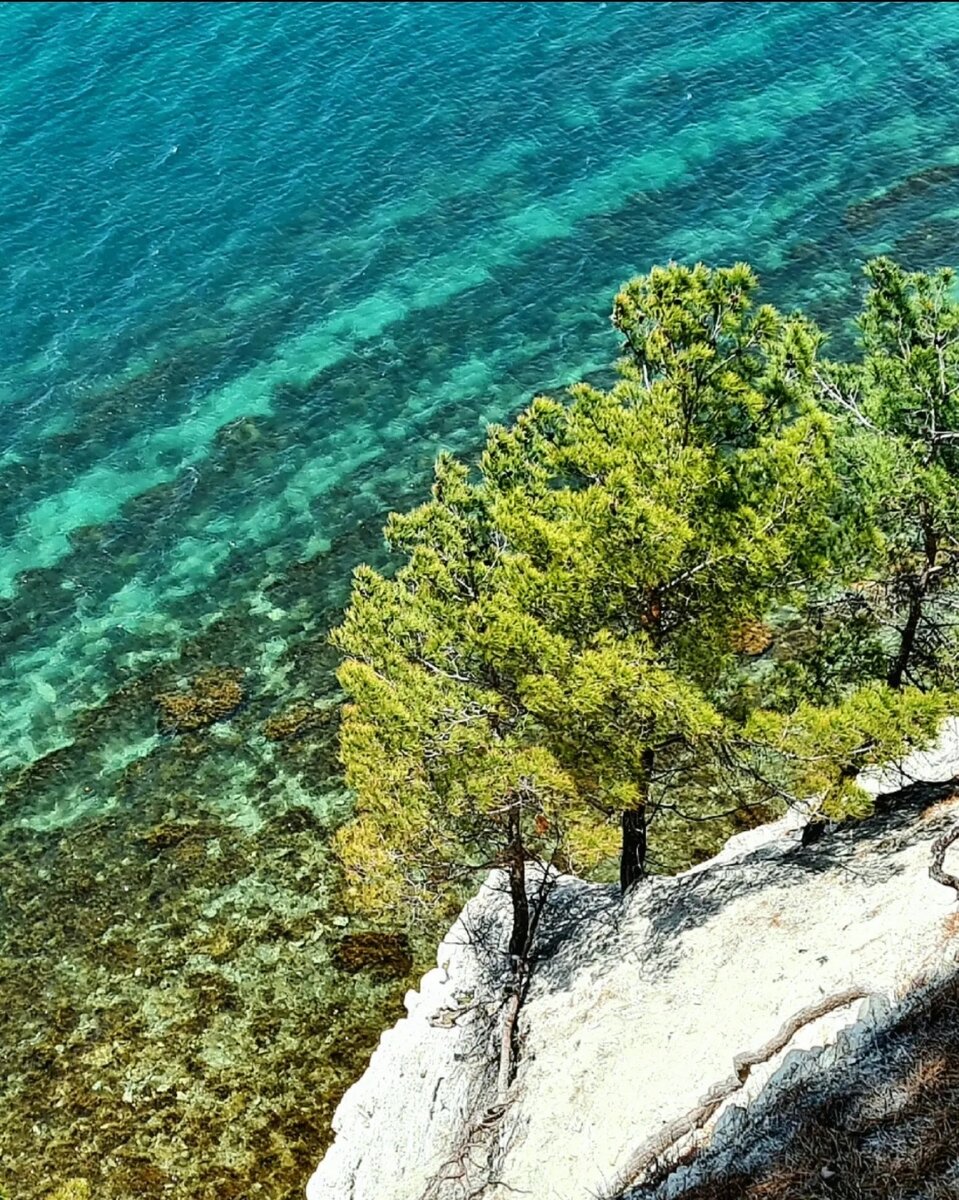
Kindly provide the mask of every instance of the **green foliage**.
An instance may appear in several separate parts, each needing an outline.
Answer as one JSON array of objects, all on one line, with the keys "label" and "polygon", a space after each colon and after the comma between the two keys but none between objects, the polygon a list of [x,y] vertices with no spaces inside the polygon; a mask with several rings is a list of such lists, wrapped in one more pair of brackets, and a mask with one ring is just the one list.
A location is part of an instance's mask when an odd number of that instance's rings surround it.
[{"label": "green foliage", "polygon": [[[814,798],[830,817],[861,815],[871,802],[855,781],[864,766],[891,761],[929,742],[954,703],[956,656],[950,618],[959,500],[959,316],[950,273],[912,274],[883,258],[869,264],[860,361],[820,362],[821,333],[806,320],[756,303],[757,281],[749,267],[662,266],[624,286],[614,300],[613,323],[623,340],[617,383],[606,391],[580,383],[562,400],[538,396],[509,428],[492,426],[477,471],[441,454],[430,500],[408,514],[390,516],[385,536],[403,562],[389,579],[364,566],[356,572],[350,606],[333,639],[345,656],[339,678],[348,695],[340,746],[357,815],[337,836],[356,902],[370,912],[451,910],[477,871],[536,858],[584,873],[608,871],[622,817],[624,884],[641,868],[648,841],[657,864],[672,869],[715,847],[716,834],[756,819],[772,800]],[[743,629],[769,630],[757,651],[743,650]]]},{"label": "green foliage", "polygon": [[518,814],[527,851],[549,861],[562,845],[570,866],[584,871],[609,850],[609,840],[587,820],[586,801],[539,728],[535,712],[523,704],[521,693],[531,663],[564,663],[571,657],[568,642],[525,614],[516,600],[512,567],[496,541],[486,502],[461,465],[445,457],[438,460],[432,500],[408,516],[392,518],[387,531],[393,543],[409,550],[409,561],[391,581],[366,568],[356,572],[351,605],[334,641],[352,657],[342,666],[339,678],[353,700],[344,715],[340,745],[349,783],[358,797],[358,818],[339,833],[339,849],[350,869],[356,898],[368,911],[386,911],[400,903],[455,903],[465,873],[501,863],[510,839],[509,816]]},{"label": "green foliage", "polygon": [[619,639],[644,631],[665,663],[699,686],[710,686],[725,667],[732,632],[826,565],[830,527],[826,510],[832,490],[829,423],[812,401],[810,366],[818,335],[801,321],[786,320],[770,308],[750,309],[756,280],[745,266],[721,271],[670,266],[630,285],[615,299],[614,320],[627,337],[621,380],[609,393],[579,385],[567,406],[539,399],[511,430],[493,430],[482,466],[488,488],[495,493],[495,519],[510,547],[525,553],[525,602],[547,612],[550,625],[592,636],[606,629]]},{"label": "green foliage", "polygon": [[744,736],[761,748],[767,771],[796,797],[817,797],[819,811],[832,818],[867,815],[872,801],[855,780],[863,767],[892,762],[933,740],[950,707],[941,693],[923,693],[914,688],[894,689],[879,681],[862,685],[834,704],[819,705],[803,700],[789,714],[757,709],[746,722]]},{"label": "green foliage", "polygon": [[774,648],[761,668],[737,682],[732,706],[749,727],[764,773],[776,779],[784,794],[817,798],[831,816],[861,815],[870,801],[854,782],[861,768],[893,759],[932,740],[943,715],[956,709],[955,575],[959,559],[954,532],[959,511],[959,307],[953,297],[953,273],[909,273],[887,259],[876,259],[865,267],[869,286],[860,320],[861,356],[854,362],[813,364],[818,396],[836,421],[832,463],[843,486],[836,497],[831,567],[790,614],[781,614]]},{"label": "green foliage", "polygon": [[738,660],[734,643],[739,627],[792,597],[830,562],[832,481],[830,421],[813,402],[813,366],[820,335],[806,322],[753,304],[757,280],[745,265],[716,271],[671,265],[630,284],[616,297],[613,320],[625,339],[619,382],[608,392],[580,384],[565,402],[538,397],[511,428],[491,427],[477,478],[449,456],[439,457],[431,500],[409,514],[391,516],[385,535],[407,559],[391,580],[363,567],[356,574],[350,607],[333,640],[347,656],[339,677],[351,700],[344,717],[341,752],[357,802],[357,817],[337,841],[361,905],[374,910],[453,899],[466,870],[504,861],[518,818],[526,852],[586,872],[609,859],[619,812],[649,813],[681,753],[691,774],[708,774],[730,717],[721,703]]},{"label": "green foliage", "polygon": [[50,1195],[49,1200],[90,1200],[91,1192],[89,1182],[83,1178],[73,1178],[65,1182]]},{"label": "green foliage", "polygon": [[895,629],[887,644],[886,677],[895,688],[907,681],[918,686],[955,685],[957,660],[950,592],[959,562],[955,532],[959,518],[959,306],[953,296],[953,272],[911,273],[882,257],[867,264],[866,273],[870,285],[860,320],[862,359],[854,364],[830,365],[824,370],[824,399],[841,419],[848,492],[859,499],[864,522],[874,532],[871,553],[850,560],[873,585],[861,593],[870,600],[877,625]]}]

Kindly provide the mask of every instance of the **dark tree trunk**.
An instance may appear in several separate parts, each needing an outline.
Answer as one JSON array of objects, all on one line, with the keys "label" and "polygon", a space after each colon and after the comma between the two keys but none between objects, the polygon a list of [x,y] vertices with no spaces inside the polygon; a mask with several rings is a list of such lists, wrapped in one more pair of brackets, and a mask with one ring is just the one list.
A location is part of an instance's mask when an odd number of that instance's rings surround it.
[{"label": "dark tree trunk", "polygon": [[812,845],[819,841],[823,836],[826,829],[826,821],[815,821],[807,824],[803,827],[801,835],[801,846],[806,847]]},{"label": "dark tree trunk", "polygon": [[519,808],[515,806],[510,810],[509,823],[510,844],[507,851],[509,883],[512,908],[512,925],[509,946],[509,954],[516,959],[524,959],[528,950],[530,923],[529,901],[526,889],[525,866],[525,849],[522,838]]},{"label": "dark tree trunk", "polygon": [[906,621],[902,631],[898,653],[887,678],[888,685],[896,690],[900,689],[913,651],[923,608],[923,593],[917,589],[912,596]]},{"label": "dark tree trunk", "polygon": [[922,518],[925,564],[911,591],[909,610],[901,635],[898,653],[887,677],[888,685],[897,690],[901,688],[915,647],[918,630],[923,614],[924,603],[935,573],[938,554],[938,538],[929,518],[928,512],[923,510]]},{"label": "dark tree trunk", "polygon": [[620,868],[620,884],[623,895],[639,880],[645,877],[645,862],[647,850],[647,804],[654,761],[653,749],[646,749],[642,756],[641,803],[635,808],[623,811],[621,819],[622,837]]},{"label": "dark tree trunk", "polygon": [[620,864],[620,880],[621,890],[624,895],[634,883],[644,877],[647,842],[645,807],[623,811],[621,819],[622,831],[622,840]]}]

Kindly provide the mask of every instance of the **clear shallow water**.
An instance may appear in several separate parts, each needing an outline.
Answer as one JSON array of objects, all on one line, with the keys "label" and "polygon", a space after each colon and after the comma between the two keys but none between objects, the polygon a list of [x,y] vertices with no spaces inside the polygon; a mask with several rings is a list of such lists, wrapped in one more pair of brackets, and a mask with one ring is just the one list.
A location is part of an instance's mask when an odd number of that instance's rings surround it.
[{"label": "clear shallow water", "polygon": [[[6,924],[81,901],[51,894],[40,861],[70,845],[72,860],[122,861],[122,847],[164,819],[211,819],[238,837],[258,838],[292,806],[334,823],[343,806],[326,742],[288,753],[263,736],[263,721],[292,702],[330,693],[329,656],[321,647],[356,560],[378,555],[382,513],[421,496],[437,448],[474,449],[487,421],[507,418],[534,392],[604,368],[617,353],[606,315],[617,283],[665,258],[753,261],[775,303],[808,307],[837,336],[854,305],[861,260],[882,250],[922,267],[959,259],[959,9],[948,5],[592,5],[8,6],[0,17],[0,775],[8,852],[24,899]],[[229,666],[245,671],[245,706],[232,721],[189,740],[159,737],[153,696],[206,669]],[[175,848],[165,845],[140,865],[136,883],[162,907],[170,888],[151,882]],[[279,1195],[313,1150],[304,1143],[265,1194]],[[62,954],[105,937],[64,923]],[[194,880],[197,913],[221,884],[210,870]],[[264,872],[253,857],[233,882],[255,892]],[[307,997],[292,1005],[290,1037],[310,1018]],[[237,974],[254,993],[258,958],[252,952]],[[13,1037],[52,1018],[18,1012]],[[326,895],[286,916],[333,912]],[[84,988],[103,966],[75,955]],[[102,1169],[102,1186],[124,1196],[118,1169]]]},{"label": "clear shallow water", "polygon": [[959,163],[951,95],[959,22],[949,6],[567,6],[465,5],[218,9],[209,5],[10,9],[3,28],[0,346],[0,629],[5,633],[3,765],[12,766],[59,742],[66,713],[103,696],[147,652],[174,653],[181,638],[292,560],[312,556],[421,480],[437,445],[472,446],[488,420],[507,416],[535,389],[565,382],[615,355],[606,315],[616,282],[666,257],[753,260],[777,302],[807,304],[836,326],[861,257],[884,248],[917,262],[950,258],[959,185],[954,175],[859,216],[848,207],[930,166]]}]

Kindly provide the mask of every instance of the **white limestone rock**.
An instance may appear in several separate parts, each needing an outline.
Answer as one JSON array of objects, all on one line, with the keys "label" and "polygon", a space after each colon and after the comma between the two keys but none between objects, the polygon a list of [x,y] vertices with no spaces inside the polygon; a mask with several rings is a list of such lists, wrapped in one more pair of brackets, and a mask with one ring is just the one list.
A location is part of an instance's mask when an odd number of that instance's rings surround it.
[{"label": "white limestone rock", "polygon": [[[861,987],[875,998],[867,1004],[846,1006],[803,1028],[781,1054],[754,1073],[715,1117],[727,1134],[742,1118],[735,1113],[802,1071],[823,1070],[853,1047],[902,995],[954,962],[954,895],[927,876],[932,839],[959,816],[953,800],[928,807],[899,808],[835,831],[813,846],[801,847],[795,816],[735,839],[712,861],[677,877],[647,880],[621,905],[613,890],[564,878],[556,888],[544,924],[543,953],[521,1018],[521,1063],[507,1111],[486,1139],[476,1138],[475,1169],[491,1179],[483,1200],[579,1200],[611,1194],[632,1154],[664,1126],[693,1108],[710,1086],[729,1076],[735,1054],[762,1046],[797,1010],[848,987]],[[308,1186],[308,1200],[419,1200],[440,1167],[455,1175],[465,1132],[494,1099],[499,955],[478,953],[474,946],[502,936],[505,901],[492,875],[440,948],[437,967],[407,999],[408,1017],[384,1035],[365,1075],[345,1096],[334,1119],[336,1139]],[[430,1200],[461,1195],[458,1183],[435,1187]],[[938,771],[951,774],[956,762],[944,751]]]}]

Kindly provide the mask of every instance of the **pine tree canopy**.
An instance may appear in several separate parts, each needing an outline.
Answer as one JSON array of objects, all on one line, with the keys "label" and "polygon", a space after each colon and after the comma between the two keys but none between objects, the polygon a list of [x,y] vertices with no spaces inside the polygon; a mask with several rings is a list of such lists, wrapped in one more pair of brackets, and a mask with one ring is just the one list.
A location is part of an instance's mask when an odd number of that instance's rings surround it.
[{"label": "pine tree canopy", "polygon": [[[612,308],[623,351],[612,388],[578,384],[564,397],[538,396],[510,427],[493,426],[475,469],[443,453],[437,460],[431,497],[416,510],[391,516],[384,532],[400,563],[390,578],[364,566],[355,573],[351,603],[332,639],[345,656],[338,676],[348,696],[340,748],[357,813],[337,837],[357,903],[376,913],[456,904],[462,884],[490,866],[536,859],[582,873],[606,872],[618,846],[624,888],[652,866],[677,865],[704,852],[704,822],[741,817],[749,804],[813,794],[832,816],[863,810],[856,772],[931,739],[949,706],[943,694],[896,677],[875,606],[862,599],[879,574],[909,599],[909,580],[946,578],[955,503],[953,377],[959,358],[948,276],[908,276],[882,259],[869,267],[872,286],[862,321],[863,360],[850,366],[819,361],[824,337],[809,320],[756,303],[757,281],[750,267],[660,266],[623,287]],[[758,655],[744,652],[744,630],[769,630]],[[923,578],[931,535],[937,556]]]}]

